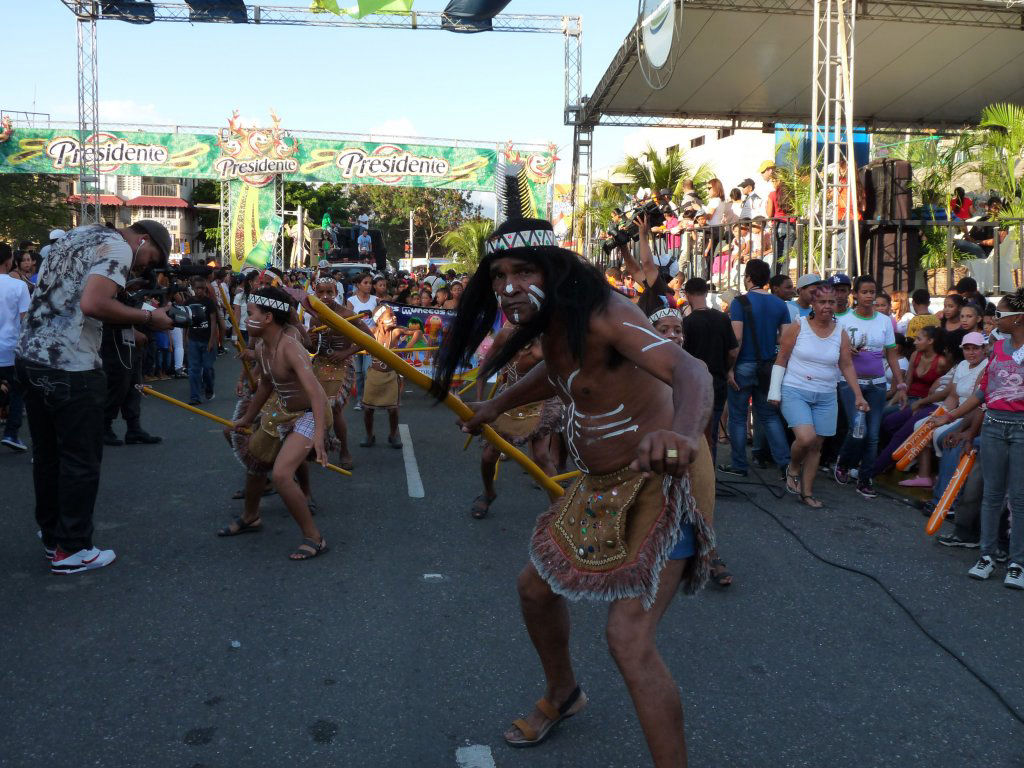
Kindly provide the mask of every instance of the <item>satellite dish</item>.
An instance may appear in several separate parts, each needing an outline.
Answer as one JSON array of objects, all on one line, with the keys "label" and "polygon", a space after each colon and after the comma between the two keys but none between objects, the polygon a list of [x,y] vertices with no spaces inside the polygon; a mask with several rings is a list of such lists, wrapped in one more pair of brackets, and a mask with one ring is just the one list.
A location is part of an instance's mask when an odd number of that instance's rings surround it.
[{"label": "satellite dish", "polygon": [[642,74],[649,87],[658,91],[667,85],[673,73],[675,60],[671,54],[675,40],[680,36],[682,17],[682,0],[638,0],[638,13],[637,56]]}]

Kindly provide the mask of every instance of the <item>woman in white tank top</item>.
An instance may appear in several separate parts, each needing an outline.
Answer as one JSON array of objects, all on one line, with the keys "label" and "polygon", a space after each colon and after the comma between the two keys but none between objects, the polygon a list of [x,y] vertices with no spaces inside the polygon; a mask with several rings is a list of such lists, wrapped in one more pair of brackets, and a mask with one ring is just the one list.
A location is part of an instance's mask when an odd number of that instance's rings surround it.
[{"label": "woman in white tank top", "polygon": [[[354,283],[356,292],[346,300],[347,305],[356,313],[368,313],[362,320],[372,331],[376,328],[371,316],[378,305],[378,298],[372,294],[373,279],[369,271],[357,275]],[[362,410],[362,401],[364,390],[366,374],[372,359],[368,354],[355,354],[353,358],[357,392],[357,400],[353,410]]]},{"label": "woman in white tank top", "polygon": [[786,491],[799,495],[802,504],[817,509],[824,505],[813,496],[813,484],[818,467],[823,439],[835,434],[838,411],[837,383],[841,373],[853,391],[858,411],[868,411],[868,405],[861,393],[852,360],[850,341],[846,332],[835,321],[836,298],[833,286],[822,283],[815,288],[810,315],[786,326],[780,340],[780,348],[773,370],[768,402],[781,407],[782,415],[796,436],[791,451],[791,463],[786,469]]}]

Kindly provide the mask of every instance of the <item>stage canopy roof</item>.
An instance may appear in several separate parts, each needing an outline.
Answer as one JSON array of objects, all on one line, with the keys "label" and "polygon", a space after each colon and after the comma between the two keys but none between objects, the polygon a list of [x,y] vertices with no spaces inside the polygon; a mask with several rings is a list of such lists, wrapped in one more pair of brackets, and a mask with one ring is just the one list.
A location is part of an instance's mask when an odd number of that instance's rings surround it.
[{"label": "stage canopy roof", "polygon": [[[733,125],[737,127],[762,127],[776,123],[807,123],[811,113],[812,25],[813,0],[686,0],[683,5],[681,37],[673,44],[674,72],[665,88],[655,91],[647,84],[638,65],[635,24],[576,121],[584,125]],[[1003,2],[979,2],[975,0],[872,0],[858,3],[855,40],[854,110],[857,121],[879,130],[887,128],[940,129],[976,123],[983,106],[996,101],[1024,102],[1024,5],[1009,7]]]}]

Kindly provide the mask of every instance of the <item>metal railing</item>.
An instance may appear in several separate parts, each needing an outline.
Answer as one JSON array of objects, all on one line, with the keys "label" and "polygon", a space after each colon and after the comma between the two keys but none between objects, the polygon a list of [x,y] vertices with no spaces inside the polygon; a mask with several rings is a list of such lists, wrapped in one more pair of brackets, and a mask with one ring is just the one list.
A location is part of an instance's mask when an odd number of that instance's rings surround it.
[{"label": "metal railing", "polygon": [[[885,219],[865,220],[858,223],[860,245],[860,267],[858,271],[854,245],[850,242],[848,254],[829,248],[825,266],[811,262],[807,249],[807,219],[791,219],[773,222],[759,234],[751,228],[735,230],[736,225],[711,225],[684,230],[678,255],[670,254],[686,279],[696,276],[706,279],[719,290],[743,290],[743,265],[751,258],[763,258],[771,264],[773,274],[784,272],[796,277],[812,270],[824,275],[842,272],[854,277],[859,273],[873,274],[878,280],[886,279],[878,271],[888,271],[894,285],[885,286],[906,292],[915,288],[918,271],[945,270],[946,285],[953,286],[956,268],[966,267],[983,293],[994,295],[1024,286],[1024,217],[991,221],[915,219],[893,220]],[[604,252],[604,236],[591,238],[592,262],[602,270],[619,263],[618,251]],[[989,248],[973,244],[967,236],[976,226],[985,229],[993,227],[1006,234]],[[655,257],[666,263],[666,240],[657,237],[651,242]],[[881,236],[891,236],[891,255],[879,254],[875,247]],[[776,236],[783,224],[789,224],[785,239]],[[921,257],[930,253],[929,267],[922,266]],[[784,244],[784,257],[779,259],[779,244]],[[941,248],[943,259],[936,259],[936,248]]]},{"label": "metal railing", "polygon": [[156,183],[141,183],[141,196],[180,197],[180,186],[176,184]]}]

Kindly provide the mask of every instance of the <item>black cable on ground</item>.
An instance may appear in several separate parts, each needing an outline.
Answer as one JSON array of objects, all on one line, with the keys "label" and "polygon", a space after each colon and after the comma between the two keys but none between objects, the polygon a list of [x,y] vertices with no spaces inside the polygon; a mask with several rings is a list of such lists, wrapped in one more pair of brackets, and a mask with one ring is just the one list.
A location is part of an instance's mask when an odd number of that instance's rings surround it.
[{"label": "black cable on ground", "polygon": [[1024,725],[1024,717],[983,674],[976,670],[953,650],[931,632],[903,602],[876,576],[858,568],[833,561],[821,555],[811,548],[797,532],[774,513],[741,488],[730,486],[753,485],[761,485],[769,491],[775,499],[782,499],[785,495],[785,491],[780,496],[759,474],[754,473],[760,482],[737,480],[718,480],[716,486],[727,486],[728,495],[744,497],[747,501],[773,519],[780,527],[794,538],[804,550],[817,560],[834,568],[861,576],[871,581],[881,588],[894,604],[903,611],[919,631],[966,670],[972,676],[992,693],[1013,718]]}]

